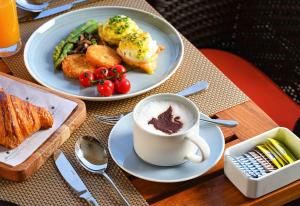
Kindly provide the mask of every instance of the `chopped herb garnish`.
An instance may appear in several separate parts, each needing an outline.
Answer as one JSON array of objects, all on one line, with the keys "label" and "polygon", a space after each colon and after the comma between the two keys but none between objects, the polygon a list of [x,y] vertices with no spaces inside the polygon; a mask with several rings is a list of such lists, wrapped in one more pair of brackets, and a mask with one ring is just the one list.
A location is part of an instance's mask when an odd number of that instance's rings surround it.
[{"label": "chopped herb garnish", "polygon": [[119,15],[115,16],[109,19],[109,20],[108,24],[111,25],[121,22],[128,22],[129,20],[130,19],[126,16],[122,16]]}]

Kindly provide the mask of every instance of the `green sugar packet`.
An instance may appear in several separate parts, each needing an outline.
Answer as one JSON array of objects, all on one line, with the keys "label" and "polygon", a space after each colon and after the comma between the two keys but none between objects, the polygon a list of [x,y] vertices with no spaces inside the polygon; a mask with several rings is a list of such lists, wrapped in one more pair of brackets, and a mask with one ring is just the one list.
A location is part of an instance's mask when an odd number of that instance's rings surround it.
[{"label": "green sugar packet", "polygon": [[275,139],[271,138],[266,139],[275,147],[277,151],[281,153],[284,158],[290,163],[292,163],[296,161],[297,160],[293,154],[279,141]]},{"label": "green sugar packet", "polygon": [[264,145],[267,150],[268,148],[268,151],[272,153],[275,158],[281,165],[282,166],[284,166],[290,163],[286,163],[285,160],[282,159],[277,153],[268,143],[267,141]]},{"label": "green sugar packet", "polygon": [[273,151],[287,164],[290,164],[288,160],[276,149],[270,141],[268,141],[264,144],[267,144],[272,150]]}]

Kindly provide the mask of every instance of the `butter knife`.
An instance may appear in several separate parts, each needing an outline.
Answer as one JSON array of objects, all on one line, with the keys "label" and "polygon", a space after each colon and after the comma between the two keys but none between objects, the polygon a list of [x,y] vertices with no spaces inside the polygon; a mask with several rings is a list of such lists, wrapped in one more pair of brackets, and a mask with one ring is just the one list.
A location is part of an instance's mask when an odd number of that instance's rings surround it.
[{"label": "butter knife", "polygon": [[73,190],[77,193],[79,197],[85,200],[92,206],[100,206],[95,199],[88,190],[87,188],[68,160],[64,154],[61,150],[59,150],[54,153],[54,157],[55,163],[58,169],[58,170],[64,179]]},{"label": "butter knife", "polygon": [[43,18],[59,13],[66,11],[70,9],[77,4],[87,1],[85,0],[76,0],[72,2],[64,5],[49,9],[45,10],[41,12],[35,17],[34,18],[35,20]]},{"label": "butter knife", "polygon": [[185,96],[185,97],[200,91],[208,89],[209,85],[210,84],[206,81],[198,81],[198,82],[191,86],[177,93],[176,94],[180,96]]}]

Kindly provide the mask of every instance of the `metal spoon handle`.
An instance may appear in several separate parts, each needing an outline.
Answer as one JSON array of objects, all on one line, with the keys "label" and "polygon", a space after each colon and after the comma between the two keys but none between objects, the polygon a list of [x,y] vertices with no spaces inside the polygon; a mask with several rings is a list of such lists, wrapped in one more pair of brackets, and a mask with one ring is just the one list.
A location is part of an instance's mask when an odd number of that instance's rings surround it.
[{"label": "metal spoon handle", "polygon": [[45,2],[41,4],[33,4],[26,2],[28,1],[22,0],[17,0],[16,3],[17,7],[26,11],[33,12],[40,12],[45,9],[49,6],[49,3],[47,2]]},{"label": "metal spoon handle", "polygon": [[228,120],[212,119],[200,118],[201,121],[205,121],[208,122],[222,126],[230,127],[234,127],[238,125],[238,122],[233,120]]},{"label": "metal spoon handle", "polygon": [[108,176],[104,171],[102,175],[108,180],[108,181],[113,187],[115,190],[123,200],[126,205],[129,206],[131,205],[129,203],[124,196],[122,194],[115,184],[109,176]]}]

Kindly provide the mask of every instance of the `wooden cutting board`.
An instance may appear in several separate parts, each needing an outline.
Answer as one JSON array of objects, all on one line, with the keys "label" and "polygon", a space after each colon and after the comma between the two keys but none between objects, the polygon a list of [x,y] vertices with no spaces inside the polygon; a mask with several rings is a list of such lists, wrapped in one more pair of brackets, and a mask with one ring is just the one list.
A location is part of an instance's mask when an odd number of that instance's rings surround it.
[{"label": "wooden cutting board", "polygon": [[77,99],[64,95],[62,95],[47,88],[24,80],[18,78],[4,73],[0,72],[0,75],[14,80],[22,83],[56,95],[70,100],[77,103],[77,107],[73,111],[65,122],[44,142],[29,158],[22,163],[18,165],[13,167],[7,165],[3,163],[0,163],[0,176],[7,179],[20,182],[25,180],[28,178],[41,167],[48,158],[61,146],[80,125],[85,121],[86,115],[86,110],[85,103],[81,100]]}]

